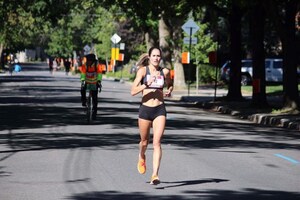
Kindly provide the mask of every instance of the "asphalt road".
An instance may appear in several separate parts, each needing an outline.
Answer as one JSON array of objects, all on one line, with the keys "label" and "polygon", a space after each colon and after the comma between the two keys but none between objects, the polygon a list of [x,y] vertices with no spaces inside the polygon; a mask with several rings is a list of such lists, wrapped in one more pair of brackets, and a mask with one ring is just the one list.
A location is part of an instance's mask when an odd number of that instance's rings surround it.
[{"label": "asphalt road", "polygon": [[140,96],[130,97],[130,84],[106,79],[103,82],[103,90],[99,97],[99,112],[96,120],[91,124],[86,123],[84,112],[80,103],[80,87],[79,76],[66,75],[62,72],[48,73],[46,65],[37,64],[35,65],[24,65],[21,72],[12,76],[5,74],[0,74],[0,200],[53,200],[68,199],[72,200],[103,199],[161,199],[165,200],[182,199],[227,200],[235,199],[258,200],[284,199],[285,200],[300,200],[300,137],[298,132],[278,128],[264,127],[226,115],[211,113],[181,102],[166,101],[168,114],[167,125],[162,145],[163,157],[160,172],[161,184],[154,186],[149,184],[152,167],[152,145],[147,152],[147,171],[145,175],[138,174],[136,167],[138,155],[138,146],[139,138],[137,126],[137,118]]}]

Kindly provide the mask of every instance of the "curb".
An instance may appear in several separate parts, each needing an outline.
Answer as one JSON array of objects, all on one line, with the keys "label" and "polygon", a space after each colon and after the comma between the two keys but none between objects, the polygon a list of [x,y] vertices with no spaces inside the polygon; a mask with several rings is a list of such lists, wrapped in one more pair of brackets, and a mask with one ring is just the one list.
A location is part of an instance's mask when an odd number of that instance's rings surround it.
[{"label": "curb", "polygon": [[234,116],[240,119],[248,120],[256,124],[260,124],[260,125],[277,127],[300,131],[300,115],[296,115],[290,114],[286,115],[280,114],[269,114],[263,113],[249,114],[241,112],[237,110],[232,109],[225,105],[216,105],[216,104],[212,102],[191,100],[191,99],[180,98],[176,97],[178,98],[172,98],[172,100],[177,101],[188,103],[192,104],[193,106],[214,112],[220,113],[222,114]]},{"label": "curb", "polygon": [[285,128],[297,130],[300,130],[300,117],[298,116],[290,116],[288,117],[284,115],[265,114],[255,114],[249,117],[249,119],[255,123],[259,124],[268,125],[272,125]]},{"label": "curb", "polygon": [[250,114],[252,115],[243,114],[238,111],[228,108],[225,106],[212,106],[212,109],[219,113],[228,114],[235,116],[242,119],[247,119],[253,122],[254,123],[267,126],[272,126],[290,129],[295,130],[300,130],[300,116],[295,115],[291,115],[287,116],[287,115],[266,114]]}]

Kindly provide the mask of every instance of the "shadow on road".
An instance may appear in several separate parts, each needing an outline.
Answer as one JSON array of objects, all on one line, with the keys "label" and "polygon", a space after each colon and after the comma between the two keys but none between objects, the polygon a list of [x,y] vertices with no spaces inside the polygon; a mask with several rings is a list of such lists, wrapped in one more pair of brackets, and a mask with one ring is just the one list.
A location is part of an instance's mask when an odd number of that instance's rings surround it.
[{"label": "shadow on road", "polygon": [[126,193],[115,191],[92,192],[88,193],[79,194],[68,198],[68,199],[79,200],[88,200],[93,199],[98,200],[119,200],[128,199],[135,200],[139,199],[148,200],[158,199],[165,200],[177,200],[194,199],[217,200],[231,200],[235,199],[242,200],[282,200],[280,199],[289,200],[296,200],[300,198],[300,194],[298,193],[277,191],[265,190],[260,190],[256,189],[246,188],[240,191],[224,190],[201,190],[201,180],[199,180],[200,187],[198,191],[184,191],[182,195],[165,195],[167,196],[159,195],[159,196],[146,193]]},{"label": "shadow on road", "polygon": [[[107,104],[103,109],[99,104],[99,118],[90,125],[86,123],[83,109],[80,104],[78,78],[42,76],[13,76],[0,79],[1,94],[0,101],[0,145],[6,148],[0,150],[0,162],[17,152],[24,151],[55,149],[71,149],[66,163],[74,159],[77,150],[81,148],[87,150],[87,157],[84,163],[89,163],[90,155],[94,148],[121,150],[128,149],[131,144],[136,145],[139,138],[138,134],[128,133],[124,130],[137,126],[137,116],[139,102],[133,102],[102,96],[100,102]],[[274,128],[264,129],[257,125],[252,125],[236,122],[209,120],[204,118],[190,119],[183,118],[172,118],[167,121],[167,132],[172,133],[164,135],[163,144],[172,144],[172,146],[200,149],[218,149],[223,150],[227,148],[242,148],[246,151],[238,153],[256,153],[246,150],[254,148],[268,149],[272,148],[281,149],[300,149],[296,144],[289,142],[294,139],[299,139],[300,135],[286,129],[284,135],[281,129]],[[111,199],[160,199],[164,200],[183,199],[230,200],[234,199],[253,200],[269,200],[280,199],[291,200],[300,199],[300,193],[245,188],[238,191],[209,189],[203,190],[200,185],[207,184],[222,184],[230,180],[210,178],[206,179],[174,181],[166,181],[155,187],[148,193],[139,192],[131,193],[116,191],[106,191],[100,192],[93,188],[94,192],[80,193],[73,192],[73,196],[66,197],[66,199],[79,200],[102,199],[100,200]],[[181,195],[170,195],[162,196],[152,195],[154,190],[171,190],[176,187],[183,188],[190,185],[199,186],[199,190],[184,190]],[[76,179],[67,173],[71,166],[65,166],[65,177],[66,183],[89,182],[89,172]],[[76,130],[71,133],[65,130],[67,126],[97,126],[97,132],[83,131]],[[188,109],[181,112],[174,111],[169,114],[180,114],[187,116],[195,115],[195,111]],[[10,172],[5,171],[5,167],[0,166],[0,177],[10,176]],[[266,140],[247,140],[241,136],[253,135]],[[108,133],[101,127],[108,125],[111,129],[115,129],[113,135]],[[127,91],[115,89],[122,96]],[[224,135],[229,134],[238,136],[233,139]],[[67,87],[63,84],[66,80],[70,83]],[[175,106],[190,107],[183,104]],[[193,134],[189,134],[189,130],[193,130]],[[195,130],[200,133],[195,135]],[[36,65],[31,70],[35,70]]]},{"label": "shadow on road", "polygon": [[172,181],[167,182],[167,181],[160,182],[165,185],[165,184],[168,186],[157,187],[154,189],[165,189],[175,187],[187,186],[191,185],[195,185],[209,183],[217,183],[229,181],[230,180],[220,179],[205,179],[201,180],[192,180],[178,181],[170,182]]}]

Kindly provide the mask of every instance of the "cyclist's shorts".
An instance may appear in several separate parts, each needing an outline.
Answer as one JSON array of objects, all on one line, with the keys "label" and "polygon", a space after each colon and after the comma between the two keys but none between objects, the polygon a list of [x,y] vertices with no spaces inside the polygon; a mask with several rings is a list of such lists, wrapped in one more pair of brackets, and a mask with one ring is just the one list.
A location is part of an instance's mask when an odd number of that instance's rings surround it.
[{"label": "cyclist's shorts", "polygon": [[165,105],[163,104],[160,105],[155,107],[150,107],[143,105],[140,106],[139,111],[139,118],[151,121],[153,121],[156,117],[161,116],[165,116],[167,115]]},{"label": "cyclist's shorts", "polygon": [[86,90],[97,90],[97,85],[95,84],[86,84]]}]

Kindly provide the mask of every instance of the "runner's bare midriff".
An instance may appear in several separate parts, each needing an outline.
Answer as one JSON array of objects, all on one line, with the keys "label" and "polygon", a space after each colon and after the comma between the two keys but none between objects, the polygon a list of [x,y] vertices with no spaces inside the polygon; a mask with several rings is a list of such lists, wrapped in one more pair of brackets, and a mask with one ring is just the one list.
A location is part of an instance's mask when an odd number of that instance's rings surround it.
[{"label": "runner's bare midriff", "polygon": [[149,107],[155,107],[160,105],[163,104],[163,91],[160,89],[146,89],[143,91],[142,104]]}]

